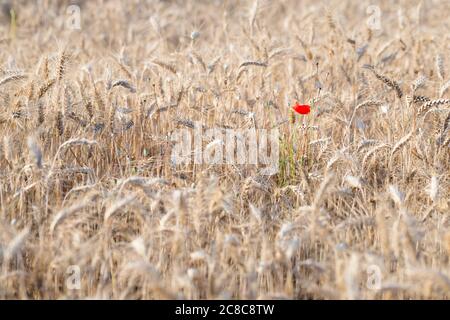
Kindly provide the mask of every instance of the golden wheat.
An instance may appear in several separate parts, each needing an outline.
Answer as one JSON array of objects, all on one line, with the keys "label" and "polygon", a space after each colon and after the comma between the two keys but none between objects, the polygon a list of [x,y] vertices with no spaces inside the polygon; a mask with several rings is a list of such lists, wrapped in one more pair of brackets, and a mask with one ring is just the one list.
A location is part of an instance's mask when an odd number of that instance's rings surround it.
[{"label": "golden wheat", "polygon": [[[0,99],[0,299],[266,299],[449,299],[450,227],[447,220],[450,209],[450,142],[449,83],[445,65],[448,4],[443,0],[418,5],[405,1],[398,5],[402,19],[387,1],[378,3],[382,16],[381,30],[374,29],[365,13],[371,1],[328,1],[326,7],[314,0],[270,2],[265,0],[193,1],[76,1],[82,12],[81,30],[69,30],[64,12],[71,1],[5,1],[18,15],[15,38],[1,41]],[[278,131],[278,171],[268,177],[263,165],[227,163],[225,133],[243,129],[262,137],[262,129]],[[183,131],[191,141],[191,163],[177,163],[172,153],[178,145],[174,134]],[[246,141],[237,140],[235,154],[264,159],[273,146],[267,146],[253,154]],[[80,290],[71,290],[65,283],[73,267],[80,270]],[[298,115],[291,109],[295,103],[312,105],[310,115]],[[222,150],[223,163],[205,163],[206,156]],[[378,271],[382,281],[378,287],[371,286],[371,271]],[[0,24],[3,34],[10,34],[10,22]],[[411,13],[423,9],[419,24]]]}]

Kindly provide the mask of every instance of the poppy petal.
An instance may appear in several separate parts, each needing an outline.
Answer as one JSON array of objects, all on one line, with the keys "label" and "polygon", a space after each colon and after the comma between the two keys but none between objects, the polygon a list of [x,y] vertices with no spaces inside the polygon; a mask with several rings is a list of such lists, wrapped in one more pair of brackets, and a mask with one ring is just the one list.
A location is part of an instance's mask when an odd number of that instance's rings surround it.
[{"label": "poppy petal", "polygon": [[293,107],[293,109],[294,111],[300,114],[305,115],[310,113],[310,106],[308,105],[300,105],[298,104]]}]

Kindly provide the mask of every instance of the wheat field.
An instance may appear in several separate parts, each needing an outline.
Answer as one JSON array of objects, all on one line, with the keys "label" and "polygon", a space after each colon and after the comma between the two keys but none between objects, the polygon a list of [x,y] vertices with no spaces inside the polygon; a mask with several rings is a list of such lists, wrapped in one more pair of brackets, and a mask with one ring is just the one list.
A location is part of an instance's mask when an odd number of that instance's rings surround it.
[{"label": "wheat field", "polygon": [[[2,1],[0,16],[0,201],[0,299],[448,299],[450,295],[450,35],[449,1],[266,1],[193,1],[82,0],[74,1],[9,1]],[[276,129],[279,133],[278,172],[272,176],[261,174],[257,165],[173,163],[171,135],[178,130],[192,130],[199,125],[205,128],[238,129]],[[298,116],[290,108],[297,102],[311,105],[311,114]],[[204,136],[203,145],[217,144]]]}]

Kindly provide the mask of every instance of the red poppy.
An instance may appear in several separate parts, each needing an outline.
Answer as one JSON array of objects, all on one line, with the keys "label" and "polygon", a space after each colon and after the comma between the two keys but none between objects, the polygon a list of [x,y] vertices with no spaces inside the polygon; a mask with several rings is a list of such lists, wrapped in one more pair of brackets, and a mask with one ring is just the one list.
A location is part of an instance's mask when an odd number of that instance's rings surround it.
[{"label": "red poppy", "polygon": [[312,108],[308,105],[301,105],[297,103],[296,105],[292,107],[294,111],[300,114],[305,115],[310,113],[311,109]]}]

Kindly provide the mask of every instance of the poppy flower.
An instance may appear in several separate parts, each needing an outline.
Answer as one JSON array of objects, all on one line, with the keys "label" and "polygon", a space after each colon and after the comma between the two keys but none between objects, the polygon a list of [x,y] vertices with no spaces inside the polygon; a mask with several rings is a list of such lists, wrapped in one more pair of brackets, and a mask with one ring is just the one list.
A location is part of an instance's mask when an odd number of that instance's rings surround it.
[{"label": "poppy flower", "polygon": [[297,103],[296,105],[292,107],[294,111],[300,114],[305,115],[310,113],[311,109],[312,108],[308,105],[301,105]]}]

